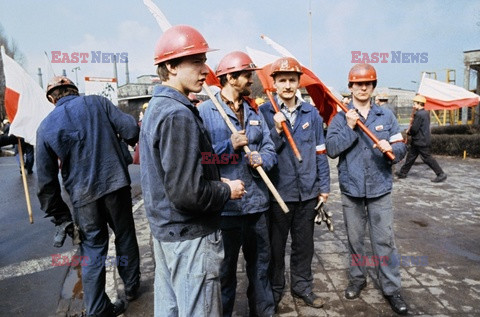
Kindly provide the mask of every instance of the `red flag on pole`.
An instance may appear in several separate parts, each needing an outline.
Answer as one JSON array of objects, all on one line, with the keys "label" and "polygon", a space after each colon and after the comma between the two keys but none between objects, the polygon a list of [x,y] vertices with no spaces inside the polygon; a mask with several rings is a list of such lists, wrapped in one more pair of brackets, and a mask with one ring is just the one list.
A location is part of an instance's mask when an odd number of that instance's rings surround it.
[{"label": "red flag on pole", "polygon": [[[302,65],[303,70],[303,74],[300,78],[300,87],[305,87],[315,106],[326,123],[328,124],[337,112],[337,102],[330,92],[328,95],[329,90],[315,74],[308,68]],[[270,76],[272,64],[276,58],[272,55],[267,54],[263,54],[259,51],[249,48],[247,48],[249,55],[259,67],[263,69],[255,71],[257,74],[265,90],[276,91],[274,86],[272,77]],[[270,61],[271,62],[263,66],[262,63],[267,55],[275,59]]]}]

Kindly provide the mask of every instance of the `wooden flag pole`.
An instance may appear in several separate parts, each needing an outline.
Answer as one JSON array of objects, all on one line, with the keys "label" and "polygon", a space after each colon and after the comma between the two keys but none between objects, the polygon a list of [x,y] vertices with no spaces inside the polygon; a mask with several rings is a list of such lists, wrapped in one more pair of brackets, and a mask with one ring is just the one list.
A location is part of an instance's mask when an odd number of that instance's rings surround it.
[{"label": "wooden flag pole", "polygon": [[[359,118],[356,123],[359,128],[376,144],[377,144],[378,146],[379,140],[368,128]],[[348,108],[340,101],[327,89],[326,92],[329,97],[336,102],[336,103],[345,113],[348,112]],[[389,159],[393,161],[395,159],[395,155],[390,151],[384,153]]]},{"label": "wooden flag pole", "polygon": [[20,161],[20,165],[23,183],[28,212],[29,218],[30,223],[33,224],[33,216],[30,199],[26,176],[24,165],[23,154],[23,150],[21,144],[21,139],[17,137],[18,143],[18,152]]},{"label": "wooden flag pole", "polygon": [[[293,138],[289,129],[286,122],[282,120],[282,125],[283,131],[294,153],[294,154],[300,163],[302,162],[302,158],[300,153]],[[265,89],[265,91],[274,109],[275,113],[281,112],[280,111],[280,110],[271,92],[271,91]]]},{"label": "wooden flag pole", "polygon": [[[233,124],[228,117],[228,116],[222,106],[218,101],[208,85],[204,82],[203,87],[207,94],[214,104],[227,125],[233,134],[238,131]],[[290,212],[287,206],[261,166],[255,168],[260,175],[267,186],[275,198],[277,202],[285,213]],[[248,155],[251,151],[247,145],[242,148]]]}]

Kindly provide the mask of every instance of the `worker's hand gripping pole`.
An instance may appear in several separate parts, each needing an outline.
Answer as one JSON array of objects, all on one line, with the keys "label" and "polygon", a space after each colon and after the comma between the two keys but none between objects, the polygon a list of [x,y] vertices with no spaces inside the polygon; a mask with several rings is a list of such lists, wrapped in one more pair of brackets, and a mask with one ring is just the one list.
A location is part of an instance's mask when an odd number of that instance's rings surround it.
[{"label": "worker's hand gripping pole", "polygon": [[[300,153],[293,138],[286,122],[284,121],[280,124],[282,124],[283,131],[294,153],[294,154],[300,163],[302,162],[302,158]],[[278,113],[280,110],[271,92],[272,91],[266,90],[266,93],[274,109],[275,113]]]},{"label": "worker's hand gripping pole", "polygon": [[[378,145],[379,141],[378,139],[368,128],[362,121],[358,119],[356,123],[356,124],[374,143],[374,144]],[[330,96],[332,100],[334,100],[337,104],[345,113],[348,112],[348,108],[341,102],[328,90],[326,90],[326,93]],[[390,151],[384,153],[389,159],[393,161],[395,159],[395,155]]]},{"label": "worker's hand gripping pole", "polygon": [[[288,214],[289,210],[287,206],[261,166],[255,168],[269,189],[284,212]],[[203,87],[207,94],[214,104],[227,125],[232,133],[237,132],[237,130],[233,124],[228,117],[228,116],[222,106],[218,101],[208,85],[204,82]],[[242,148],[248,155],[251,151],[247,145]]]}]

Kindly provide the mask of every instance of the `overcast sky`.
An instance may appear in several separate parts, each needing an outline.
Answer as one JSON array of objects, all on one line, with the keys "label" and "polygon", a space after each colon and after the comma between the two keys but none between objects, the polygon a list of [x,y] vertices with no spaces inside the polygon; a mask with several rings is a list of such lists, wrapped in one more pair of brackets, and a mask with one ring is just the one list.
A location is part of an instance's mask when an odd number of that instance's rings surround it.
[{"label": "overcast sky", "polygon": [[[306,66],[310,66],[310,54],[312,54],[312,70],[328,85],[339,91],[346,91],[348,70],[352,67],[352,51],[359,51],[372,57],[372,53],[389,53],[386,63],[373,63],[379,75],[378,86],[416,90],[422,71],[437,72],[438,79],[445,80],[446,68],[456,69],[457,84],[463,86],[464,71],[463,51],[480,50],[480,1],[459,0],[455,1],[387,1],[273,0],[269,1],[251,0],[236,1],[220,0],[153,0],[172,24],[190,24],[201,32],[211,47],[221,50],[207,54],[209,65],[214,68],[222,56],[233,50],[246,50],[246,46],[273,54],[278,54],[261,39],[259,35],[264,34],[285,47]],[[85,52],[90,54],[87,63],[53,63],[53,68],[57,74],[66,68],[67,75],[75,81],[74,67],[79,66],[78,77],[80,82],[84,76],[113,77],[113,63],[92,63],[91,51],[128,54],[131,83],[135,82],[137,76],[144,74],[154,74],[153,50],[161,31],[155,20],[141,0],[51,0],[47,1],[25,0],[0,0],[0,22],[8,36],[14,39],[26,58],[25,68],[36,79],[37,70],[40,66],[44,74],[49,75],[46,51],[51,61],[51,51],[60,51],[68,54]],[[404,53],[422,54],[424,63],[392,62],[392,51]],[[118,64],[119,85],[125,83],[125,64]],[[311,7],[311,32],[309,32],[309,12]],[[310,35],[313,43],[313,48],[310,52]]]}]

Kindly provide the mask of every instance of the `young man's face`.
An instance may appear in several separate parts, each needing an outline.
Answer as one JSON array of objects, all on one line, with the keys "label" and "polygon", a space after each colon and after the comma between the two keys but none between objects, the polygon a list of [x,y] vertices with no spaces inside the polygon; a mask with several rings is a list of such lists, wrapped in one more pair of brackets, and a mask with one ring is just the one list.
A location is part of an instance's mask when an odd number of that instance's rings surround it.
[{"label": "young man's face", "polygon": [[206,64],[206,55],[203,53],[184,57],[181,62],[175,68],[178,86],[177,88],[181,90],[184,94],[188,95],[188,93],[193,92],[197,93],[202,90],[202,86],[208,74],[208,68]]},{"label": "young man's face", "polygon": [[253,83],[253,71],[244,71],[232,82],[231,82],[233,87],[238,91],[240,96],[248,96],[250,95],[252,91],[251,87]]},{"label": "young man's face", "polygon": [[286,72],[282,73],[275,74],[274,81],[274,85],[276,89],[278,94],[282,100],[288,101],[293,99],[298,88],[299,84],[299,74],[291,72]]},{"label": "young man's face", "polygon": [[360,82],[356,83],[353,83],[352,87],[350,88],[349,88],[352,93],[353,98],[361,102],[363,102],[368,101],[371,97],[374,89],[373,84],[373,82]]}]

